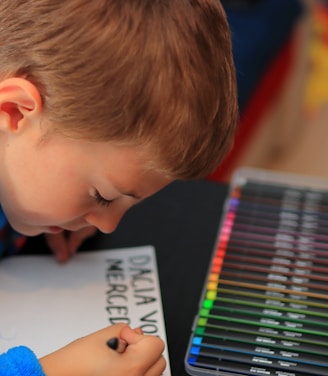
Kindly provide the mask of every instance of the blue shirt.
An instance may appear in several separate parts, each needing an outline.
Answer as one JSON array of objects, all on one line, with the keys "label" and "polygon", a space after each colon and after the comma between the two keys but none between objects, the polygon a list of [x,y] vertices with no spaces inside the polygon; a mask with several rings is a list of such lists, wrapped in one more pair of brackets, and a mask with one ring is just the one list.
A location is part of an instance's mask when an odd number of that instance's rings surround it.
[{"label": "blue shirt", "polygon": [[[3,354],[0,354],[0,376],[25,376],[29,375],[38,376],[45,376],[43,372],[40,364],[34,353],[26,347],[22,346],[18,346],[11,349],[7,352]],[[1,207],[0,208],[0,257],[9,256],[18,252],[25,242],[26,238],[11,228]]]},{"label": "blue shirt", "polygon": [[0,355],[0,375],[3,376],[45,376],[45,375],[39,362],[34,353],[28,348],[23,346],[18,346],[20,347],[15,347],[9,350],[5,353]]}]

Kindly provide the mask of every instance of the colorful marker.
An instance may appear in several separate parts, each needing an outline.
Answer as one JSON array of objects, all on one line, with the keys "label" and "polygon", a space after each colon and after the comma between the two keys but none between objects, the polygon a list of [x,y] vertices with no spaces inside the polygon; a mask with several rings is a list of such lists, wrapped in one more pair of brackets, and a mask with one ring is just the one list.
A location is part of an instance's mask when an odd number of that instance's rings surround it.
[{"label": "colorful marker", "polygon": [[328,256],[328,191],[290,184],[285,184],[243,179],[230,192],[212,260],[205,285],[202,299],[186,356],[186,366],[190,375],[266,375],[283,376],[328,375],[328,361]]}]

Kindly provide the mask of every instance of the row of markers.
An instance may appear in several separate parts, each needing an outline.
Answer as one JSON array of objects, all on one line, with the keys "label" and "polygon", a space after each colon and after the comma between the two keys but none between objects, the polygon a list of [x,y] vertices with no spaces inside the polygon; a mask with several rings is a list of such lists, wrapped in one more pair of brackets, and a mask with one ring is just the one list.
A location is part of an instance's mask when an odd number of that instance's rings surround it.
[{"label": "row of markers", "polygon": [[316,190],[306,188],[252,181],[247,181],[243,185],[235,187],[229,197],[229,203],[223,222],[207,279],[203,297],[194,327],[186,357],[186,371],[192,375],[262,375],[291,376],[328,375],[328,191]]}]

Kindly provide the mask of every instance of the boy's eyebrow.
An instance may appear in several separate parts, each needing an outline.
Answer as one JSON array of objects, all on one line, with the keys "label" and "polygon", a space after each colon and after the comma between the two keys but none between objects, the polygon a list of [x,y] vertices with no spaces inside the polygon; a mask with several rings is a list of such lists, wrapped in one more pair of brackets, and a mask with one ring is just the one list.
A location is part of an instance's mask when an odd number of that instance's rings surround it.
[{"label": "boy's eyebrow", "polygon": [[137,193],[129,192],[122,192],[123,194],[124,195],[140,200],[141,198],[142,197],[136,194]]},{"label": "boy's eyebrow", "polygon": [[123,189],[119,189],[119,190],[123,195],[128,196],[134,198],[138,200],[141,200],[141,196],[136,193],[132,191],[126,191]]}]

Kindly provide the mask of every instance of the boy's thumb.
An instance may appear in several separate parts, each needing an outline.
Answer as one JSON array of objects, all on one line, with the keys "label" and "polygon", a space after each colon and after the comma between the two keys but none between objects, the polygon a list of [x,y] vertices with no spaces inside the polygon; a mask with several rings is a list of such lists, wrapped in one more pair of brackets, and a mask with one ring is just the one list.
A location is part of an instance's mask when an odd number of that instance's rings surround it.
[{"label": "boy's thumb", "polygon": [[120,337],[125,340],[128,344],[132,344],[138,342],[138,341],[142,335],[142,332],[140,328],[136,329],[133,329],[128,326],[125,326],[121,331]]}]

